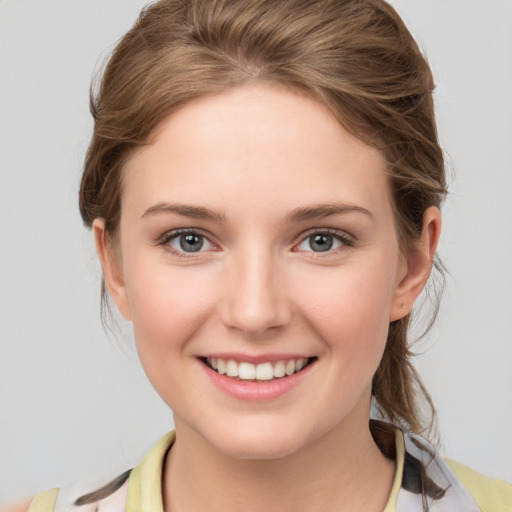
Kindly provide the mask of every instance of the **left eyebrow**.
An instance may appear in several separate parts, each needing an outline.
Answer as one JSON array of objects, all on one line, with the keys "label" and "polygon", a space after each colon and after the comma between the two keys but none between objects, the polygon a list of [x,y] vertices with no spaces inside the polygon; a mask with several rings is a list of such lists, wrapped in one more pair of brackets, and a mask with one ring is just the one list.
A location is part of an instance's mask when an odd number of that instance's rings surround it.
[{"label": "left eyebrow", "polygon": [[332,203],[328,204],[322,204],[305,207],[300,207],[293,210],[286,216],[285,221],[287,223],[291,223],[327,217],[334,215],[354,212],[363,214],[367,216],[372,220],[374,219],[372,213],[367,209],[357,205],[341,203]]}]

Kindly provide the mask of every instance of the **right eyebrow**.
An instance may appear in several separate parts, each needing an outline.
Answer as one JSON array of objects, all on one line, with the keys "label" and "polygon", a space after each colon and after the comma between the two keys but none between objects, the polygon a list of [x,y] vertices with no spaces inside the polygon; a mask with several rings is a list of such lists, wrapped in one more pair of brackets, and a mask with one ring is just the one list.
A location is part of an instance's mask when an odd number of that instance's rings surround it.
[{"label": "right eyebrow", "polygon": [[143,214],[141,218],[160,213],[173,213],[185,217],[197,219],[208,220],[219,222],[225,220],[225,214],[211,210],[207,208],[195,206],[162,202],[147,209]]},{"label": "right eyebrow", "polygon": [[287,223],[292,223],[315,219],[328,217],[333,215],[342,214],[350,212],[355,212],[363,214],[373,221],[373,215],[369,210],[358,205],[342,203],[327,203],[304,207],[300,207],[293,210],[287,215],[286,220]]}]

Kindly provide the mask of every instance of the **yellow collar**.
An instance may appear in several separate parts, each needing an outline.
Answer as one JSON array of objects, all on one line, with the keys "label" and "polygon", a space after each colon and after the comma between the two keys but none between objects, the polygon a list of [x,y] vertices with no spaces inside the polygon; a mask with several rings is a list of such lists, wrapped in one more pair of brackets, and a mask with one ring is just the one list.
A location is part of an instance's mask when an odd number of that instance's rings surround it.
[{"label": "yellow collar", "polygon": [[[175,430],[164,436],[151,450],[143,460],[130,474],[127,496],[127,512],[139,512],[144,511],[163,512],[162,489],[162,480],[164,460],[169,449],[175,441]],[[395,512],[398,495],[401,486],[405,453],[403,432],[395,427],[396,465],[396,471],[389,499],[383,512]]]}]

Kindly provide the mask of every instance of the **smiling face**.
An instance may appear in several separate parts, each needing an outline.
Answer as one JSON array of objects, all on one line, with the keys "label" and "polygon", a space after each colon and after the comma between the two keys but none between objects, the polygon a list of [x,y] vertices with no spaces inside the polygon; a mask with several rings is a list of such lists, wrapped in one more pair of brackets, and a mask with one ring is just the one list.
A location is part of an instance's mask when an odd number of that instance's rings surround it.
[{"label": "smiling face", "polygon": [[238,457],[278,457],[297,451],[323,436],[339,436],[367,426],[372,378],[384,351],[389,322],[406,315],[418,290],[411,291],[408,266],[399,249],[386,176],[386,162],[379,152],[350,135],[323,105],[305,96],[276,87],[253,85],[194,100],[169,117],[160,127],[151,143],[132,155],[125,168],[121,218],[115,259],[109,251],[101,220],[95,221],[95,232],[108,288],[123,315],[133,321],[137,349],[148,377],[159,394],[174,411],[177,432],[192,432],[221,452]]}]

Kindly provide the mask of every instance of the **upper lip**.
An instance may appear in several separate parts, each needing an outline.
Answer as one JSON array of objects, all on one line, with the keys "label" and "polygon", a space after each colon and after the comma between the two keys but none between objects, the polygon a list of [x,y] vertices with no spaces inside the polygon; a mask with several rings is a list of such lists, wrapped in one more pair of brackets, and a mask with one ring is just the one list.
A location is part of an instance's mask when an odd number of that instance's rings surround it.
[{"label": "upper lip", "polygon": [[255,364],[271,362],[294,360],[302,358],[308,359],[314,357],[305,354],[293,353],[268,353],[255,355],[236,352],[211,352],[200,356],[203,358],[213,358],[225,360],[233,360],[237,362],[247,362]]}]

